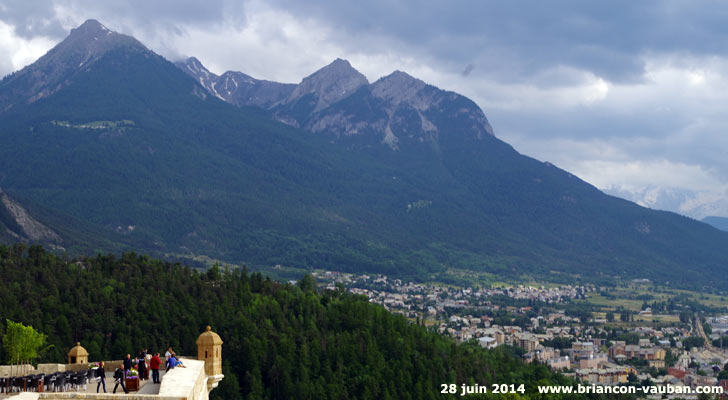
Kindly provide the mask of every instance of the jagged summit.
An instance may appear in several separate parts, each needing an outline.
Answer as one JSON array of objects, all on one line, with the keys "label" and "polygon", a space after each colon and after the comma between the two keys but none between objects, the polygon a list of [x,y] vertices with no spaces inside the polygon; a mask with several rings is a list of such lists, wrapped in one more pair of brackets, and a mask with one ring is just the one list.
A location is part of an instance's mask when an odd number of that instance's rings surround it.
[{"label": "jagged summit", "polygon": [[360,72],[353,68],[349,61],[339,58],[328,64],[302,80],[305,81],[315,76],[330,76],[342,78],[348,78],[362,80],[368,84],[368,80]]},{"label": "jagged summit", "polygon": [[352,66],[349,61],[341,58],[337,58],[326,66],[322,67],[318,72],[327,70],[334,71],[339,71],[343,73],[347,73],[355,75],[359,75],[363,76],[354,68]]},{"label": "jagged summit", "polygon": [[106,27],[98,21],[93,19],[89,19],[76,28],[72,29],[68,37],[51,50],[48,54],[62,52],[67,52],[84,53],[88,56],[98,55],[118,46],[130,46],[137,47],[141,49],[148,50],[144,45],[133,37],[115,32]]},{"label": "jagged summit", "polygon": [[[395,104],[405,101],[411,101],[416,100],[418,94],[429,85],[424,82],[415,78],[404,72],[398,70],[378,80],[372,85],[372,94],[377,97],[385,99]],[[416,108],[421,109],[430,105],[427,101],[417,101]]]},{"label": "jagged summit", "polygon": [[178,67],[196,80],[210,93],[223,100],[240,106],[250,105],[267,108],[287,98],[294,89],[295,85],[261,80],[256,79],[244,73],[235,71],[227,71],[219,76],[209,71],[196,57],[191,57],[174,63]]},{"label": "jagged summit", "polygon": [[0,82],[0,103],[0,113],[8,110],[20,103],[32,103],[38,100],[49,96],[59,90],[67,84],[71,76],[87,68],[94,62],[110,51],[115,49],[124,48],[142,52],[153,53],[133,37],[117,33],[112,31],[96,20],[90,19],[78,27],[73,29],[67,37],[34,63],[17,72]]},{"label": "jagged summit", "polygon": [[367,78],[362,74],[351,66],[349,62],[343,59],[337,58],[333,62],[310,75],[302,80],[287,100],[288,103],[292,103],[306,95],[311,94],[316,95],[317,101],[314,112],[319,111],[340,100],[350,95],[362,86],[369,84]]},{"label": "jagged summit", "polygon": [[[360,145],[367,146],[384,143],[394,150],[404,148],[396,143],[400,137],[420,142],[432,142],[440,132],[453,131],[453,120],[460,121],[459,135],[478,138],[488,135],[494,136],[493,131],[484,114],[474,102],[456,93],[441,90],[399,70],[381,78],[372,84],[346,60],[339,58],[303,79],[299,85],[284,84],[255,79],[243,73],[229,71],[220,76],[212,75],[197,59],[191,58],[176,65],[193,77],[211,93],[231,103],[241,106],[257,106],[272,110],[276,119],[284,123],[341,139],[352,138]],[[451,120],[446,124],[437,123],[442,119],[436,115],[447,111]],[[373,143],[361,138],[368,134]]]},{"label": "jagged summit", "polygon": [[[257,82],[263,82],[248,75],[241,72],[235,71],[227,71],[220,76],[220,77],[226,80],[231,80],[236,87],[240,83],[253,84]],[[240,78],[243,82],[239,82]]]},{"label": "jagged summit", "polygon": [[190,57],[184,60],[175,62],[177,66],[189,75],[195,78],[198,82],[201,85],[208,91],[219,98],[225,100],[216,89],[216,82],[219,78],[217,75],[211,72],[195,57]]},{"label": "jagged summit", "polygon": [[113,32],[97,20],[95,19],[88,19],[82,24],[75,28],[71,29],[71,35],[80,35],[100,33],[109,34],[113,34]]},{"label": "jagged summit", "polygon": [[178,61],[174,64],[188,68],[192,71],[197,72],[201,72],[206,74],[210,74],[210,72],[197,58],[193,56],[194,57],[189,57],[184,60]]},{"label": "jagged summit", "polygon": [[386,83],[390,85],[415,85],[419,87],[423,87],[427,84],[425,82],[412,76],[405,72],[400,70],[396,70],[391,73],[377,80],[373,85],[381,84]]},{"label": "jagged summit", "polygon": [[[210,71],[195,57],[189,57],[183,60],[177,61],[174,64],[189,74],[201,80],[217,79],[219,77]],[[205,84],[202,85],[209,89]]]},{"label": "jagged summit", "polygon": [[378,81],[387,80],[414,80],[422,82],[422,81],[418,79],[413,77],[407,73],[403,71],[399,70],[396,70],[391,73],[390,74],[379,79]]}]

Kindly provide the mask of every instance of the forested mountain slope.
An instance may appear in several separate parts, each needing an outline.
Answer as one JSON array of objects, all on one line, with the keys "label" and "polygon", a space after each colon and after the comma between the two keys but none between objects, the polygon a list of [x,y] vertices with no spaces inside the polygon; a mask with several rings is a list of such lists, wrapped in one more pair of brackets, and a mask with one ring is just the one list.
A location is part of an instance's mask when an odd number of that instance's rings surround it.
[{"label": "forested mountain slope", "polygon": [[0,246],[0,336],[6,319],[32,326],[46,335],[53,346],[43,357],[42,362],[63,362],[67,350],[78,340],[90,352],[90,361],[116,359],[144,348],[161,352],[171,345],[181,355],[196,355],[195,339],[208,323],[223,338],[223,382],[211,395],[218,399],[441,399],[449,397],[440,393],[442,383],[525,384],[526,398],[531,398],[537,384],[567,384],[571,382],[542,365],[524,364],[505,348],[490,352],[474,344],[456,345],[454,341],[388,312],[380,306],[368,303],[367,299],[342,292],[315,293],[315,282],[305,278],[296,286],[278,283],[244,271],[224,271],[214,268],[205,273],[130,253],[121,257],[101,256],[70,261],[61,259],[37,247]]},{"label": "forested mountain slope", "polygon": [[[426,280],[451,267],[491,272],[497,276],[563,280],[605,280],[636,277],[690,286],[728,284],[725,262],[728,257],[728,233],[671,213],[653,211],[607,195],[558,167],[523,156],[495,136],[480,107],[465,97],[436,88],[399,71],[370,84],[343,59],[304,79],[296,88],[271,84],[280,94],[265,93],[265,87],[252,88],[265,107],[235,106],[223,101],[182,70],[133,39],[110,31],[95,21],[88,21],[40,60],[0,81],[0,186],[37,221],[59,235],[61,245],[74,255],[133,249],[171,258],[202,256],[257,267],[277,265],[384,273]],[[14,241],[6,228],[0,239]]]}]

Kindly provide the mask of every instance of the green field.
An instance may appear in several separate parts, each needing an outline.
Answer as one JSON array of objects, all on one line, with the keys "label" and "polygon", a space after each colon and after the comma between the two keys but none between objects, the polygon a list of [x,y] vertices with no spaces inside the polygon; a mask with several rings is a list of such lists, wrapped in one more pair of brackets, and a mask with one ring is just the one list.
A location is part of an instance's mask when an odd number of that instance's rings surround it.
[{"label": "green field", "polygon": [[[596,319],[606,318],[607,312],[617,312],[620,308],[636,313],[642,310],[645,303],[650,305],[656,302],[663,303],[670,301],[679,304],[698,304],[710,312],[721,312],[728,309],[728,302],[724,296],[713,294],[666,287],[641,284],[631,284],[609,289],[605,292],[593,293],[585,300],[579,301],[595,306],[597,310],[593,314]],[[654,310],[655,315],[642,315],[636,314],[631,316],[632,322],[619,322],[619,315],[615,315],[616,320],[609,325],[632,326],[636,324],[675,324],[680,322],[679,312],[666,313],[659,310]]]}]

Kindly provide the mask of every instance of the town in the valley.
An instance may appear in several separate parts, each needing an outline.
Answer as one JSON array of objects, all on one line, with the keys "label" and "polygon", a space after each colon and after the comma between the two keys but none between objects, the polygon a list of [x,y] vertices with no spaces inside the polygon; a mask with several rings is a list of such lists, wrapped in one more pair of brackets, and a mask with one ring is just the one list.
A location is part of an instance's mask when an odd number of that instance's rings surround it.
[{"label": "town in the valley", "polygon": [[621,300],[622,293],[611,287],[599,287],[592,284],[551,286],[501,285],[494,287],[459,287],[441,284],[405,282],[382,275],[361,275],[317,270],[313,274],[321,287],[330,290],[344,290],[361,295],[395,313],[403,314],[414,322],[429,326],[460,341],[474,341],[486,348],[509,346],[528,362],[539,362],[589,384],[624,385],[722,386],[728,394],[728,308],[720,301],[710,303],[710,298],[693,293],[693,297],[683,292],[664,292],[652,295],[637,290],[630,300]]}]

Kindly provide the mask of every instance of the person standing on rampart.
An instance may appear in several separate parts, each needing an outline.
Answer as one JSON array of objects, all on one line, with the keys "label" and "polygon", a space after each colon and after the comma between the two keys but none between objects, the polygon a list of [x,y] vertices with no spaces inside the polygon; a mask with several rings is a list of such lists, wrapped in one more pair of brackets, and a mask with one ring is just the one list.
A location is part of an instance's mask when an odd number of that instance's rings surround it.
[{"label": "person standing on rampart", "polygon": [[126,387],[125,382],[126,374],[124,369],[123,367],[121,368],[117,368],[115,371],[114,376],[115,382],[115,386],[112,393],[116,393],[116,391],[119,385],[120,385],[126,394],[130,393],[129,392]]},{"label": "person standing on rampart", "polygon": [[146,353],[142,350],[139,354],[137,362],[138,362],[138,368],[137,368],[140,381],[145,379],[146,373]]},{"label": "person standing on rampart", "polygon": [[150,363],[150,367],[152,374],[153,383],[157,384],[161,383],[159,373],[159,368],[161,365],[161,361],[159,357],[159,353],[155,353],[155,355],[151,358]]},{"label": "person standing on rampart", "polygon": [[97,393],[99,393],[99,389],[103,384],[103,392],[106,393],[105,378],[105,365],[104,361],[101,361],[98,368],[97,367],[96,374],[97,378],[99,378],[99,381],[97,385]]}]

